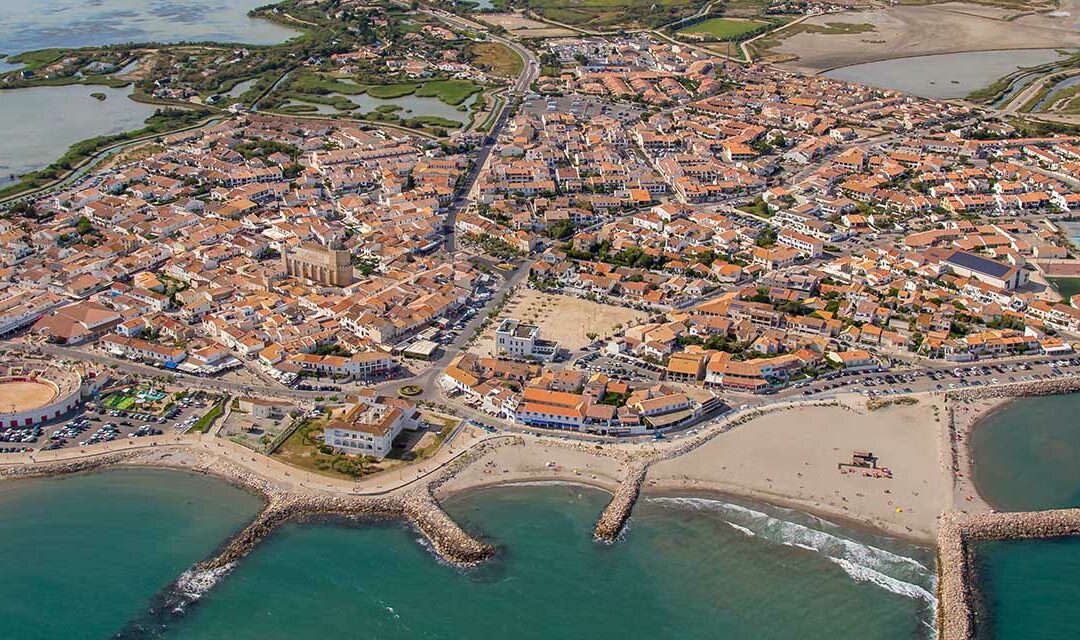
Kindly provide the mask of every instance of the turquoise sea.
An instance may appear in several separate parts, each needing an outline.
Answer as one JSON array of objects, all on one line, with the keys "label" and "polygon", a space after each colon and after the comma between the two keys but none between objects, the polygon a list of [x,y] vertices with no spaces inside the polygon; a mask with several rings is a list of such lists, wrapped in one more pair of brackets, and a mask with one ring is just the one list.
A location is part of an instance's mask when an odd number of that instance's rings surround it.
[{"label": "turquoise sea", "polygon": [[[1080,410],[1080,395],[1018,399],[987,418],[972,432],[970,444],[975,464],[974,478],[982,496],[1001,510],[1034,510],[1080,506]],[[1032,640],[1080,637],[1080,558],[1080,537],[1057,539],[980,542],[975,551],[983,608],[976,627],[980,640]]]},{"label": "turquoise sea", "polygon": [[[758,505],[692,498],[648,498],[636,508],[626,539],[610,547],[593,542],[589,530],[609,496],[596,490],[566,486],[491,489],[453,498],[445,505],[450,514],[500,547],[496,561],[465,572],[437,561],[411,529],[399,523],[376,524],[335,520],[289,525],[278,531],[185,612],[150,611],[161,592],[190,564],[205,556],[256,510],[253,498],[212,480],[168,472],[120,472],[7,485],[0,507],[0,534],[7,548],[0,556],[0,575],[18,577],[3,581],[0,616],[10,637],[22,638],[107,638],[123,630],[122,638],[235,639],[412,638],[429,639],[486,638],[848,638],[856,627],[860,638],[903,639],[931,637],[934,583],[931,552],[905,543],[845,529],[804,514]],[[44,554],[37,543],[44,538],[63,555]]]},{"label": "turquoise sea", "polygon": [[0,483],[0,638],[21,640],[102,639],[110,637],[136,612],[146,608],[152,596],[195,562],[207,557],[219,544],[253,517],[260,507],[260,500],[219,480],[198,475],[156,470],[124,470],[71,477]]},{"label": "turquoise sea", "polygon": [[972,431],[969,444],[975,464],[974,479],[981,495],[999,510],[1031,510],[1070,507],[1080,507],[1080,425],[1080,394],[1017,399],[987,417]]}]

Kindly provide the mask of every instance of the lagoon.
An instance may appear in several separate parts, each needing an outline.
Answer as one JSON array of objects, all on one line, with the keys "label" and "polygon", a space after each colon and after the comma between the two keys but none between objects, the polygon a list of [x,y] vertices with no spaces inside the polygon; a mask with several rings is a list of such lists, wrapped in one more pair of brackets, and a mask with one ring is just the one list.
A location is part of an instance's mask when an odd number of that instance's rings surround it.
[{"label": "lagoon", "polygon": [[889,89],[929,98],[961,98],[1023,67],[1035,66],[1063,58],[1061,51],[1054,49],[1033,49],[955,53],[901,58],[842,67],[825,72],[826,77]]},{"label": "lagoon", "polygon": [[[128,99],[130,88],[110,88],[99,86],[70,85],[53,87],[37,87],[0,91],[0,138],[5,141],[0,147],[0,186],[13,182],[12,177],[43,168],[62,156],[72,144],[88,138],[139,129],[157,107]],[[106,100],[98,100],[89,95],[96,92],[106,94]]]},{"label": "lagoon", "polygon": [[282,42],[298,33],[266,20],[250,18],[246,12],[268,3],[264,0],[95,0],[0,0],[0,53],[9,54],[54,47],[77,47],[136,42],[166,42],[199,41],[238,42],[253,44],[270,44]]}]

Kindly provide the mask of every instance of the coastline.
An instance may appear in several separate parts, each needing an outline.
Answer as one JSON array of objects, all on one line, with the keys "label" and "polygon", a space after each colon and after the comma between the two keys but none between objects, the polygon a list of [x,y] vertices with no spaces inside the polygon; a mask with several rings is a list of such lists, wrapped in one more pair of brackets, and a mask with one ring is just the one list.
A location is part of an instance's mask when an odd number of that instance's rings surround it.
[{"label": "coastline", "polygon": [[901,526],[865,518],[825,504],[814,503],[794,497],[758,491],[736,485],[702,484],[691,480],[692,484],[667,483],[663,484],[651,484],[643,488],[642,495],[645,499],[668,497],[691,497],[738,502],[742,500],[760,503],[775,507],[796,511],[819,518],[844,528],[873,535],[901,540],[929,550],[934,548],[934,537],[912,532]]},{"label": "coastline", "polygon": [[997,509],[980,492],[975,479],[976,462],[972,453],[970,445],[971,434],[985,421],[995,414],[1003,410],[1016,400],[1015,396],[1006,398],[989,398],[973,400],[969,402],[952,402],[951,434],[957,458],[954,476],[954,495],[952,508],[964,514],[989,512]]}]

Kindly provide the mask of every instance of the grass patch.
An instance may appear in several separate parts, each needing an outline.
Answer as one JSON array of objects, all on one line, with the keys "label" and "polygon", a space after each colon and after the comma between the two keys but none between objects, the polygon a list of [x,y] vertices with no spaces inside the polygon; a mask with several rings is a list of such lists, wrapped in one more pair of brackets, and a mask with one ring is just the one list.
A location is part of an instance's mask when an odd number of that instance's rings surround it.
[{"label": "grass patch", "polygon": [[364,87],[368,95],[373,98],[382,99],[392,99],[414,94],[419,87],[419,83],[396,83],[398,84],[376,85],[368,85]]},{"label": "grass patch", "polygon": [[307,471],[334,478],[355,479],[387,468],[387,464],[371,457],[349,456],[334,452],[322,442],[320,437],[325,423],[325,419],[307,420],[291,434],[273,455],[288,464]]},{"label": "grass patch", "polygon": [[190,432],[205,433],[216,419],[224,413],[226,405],[228,401],[228,396],[218,402],[192,425]]},{"label": "grass patch", "polygon": [[699,36],[704,36],[710,39],[721,40],[732,40],[743,39],[770,27],[770,23],[751,20],[743,20],[724,18],[711,18],[680,30],[679,34]]},{"label": "grass patch", "polygon": [[471,61],[473,65],[488,72],[505,77],[516,77],[524,70],[524,62],[518,54],[510,48],[500,43],[494,42],[473,43],[469,49],[472,58]]},{"label": "grass patch", "polygon": [[700,2],[693,0],[580,0],[571,4],[563,0],[526,0],[528,7],[547,19],[579,27],[598,28],[607,28],[619,25],[638,25],[650,27],[657,27],[691,15],[699,8]]},{"label": "grass patch", "polygon": [[480,85],[468,80],[438,80],[425,83],[416,90],[416,95],[422,97],[436,97],[444,103],[455,106],[463,103],[468,98],[482,89]]},{"label": "grass patch", "polygon": [[823,25],[801,23],[792,28],[804,33],[830,35],[838,35],[857,34],[875,32],[876,28],[873,24],[867,23],[854,23],[830,22]]}]

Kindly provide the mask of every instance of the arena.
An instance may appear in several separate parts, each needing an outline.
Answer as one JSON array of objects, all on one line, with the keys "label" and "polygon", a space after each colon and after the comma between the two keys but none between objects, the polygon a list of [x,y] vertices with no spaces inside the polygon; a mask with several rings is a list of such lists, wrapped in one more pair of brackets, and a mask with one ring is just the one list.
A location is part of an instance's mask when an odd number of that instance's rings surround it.
[{"label": "arena", "polygon": [[0,428],[30,426],[57,418],[75,409],[79,403],[82,380],[79,374],[39,362],[21,361],[10,363],[0,364]]}]

